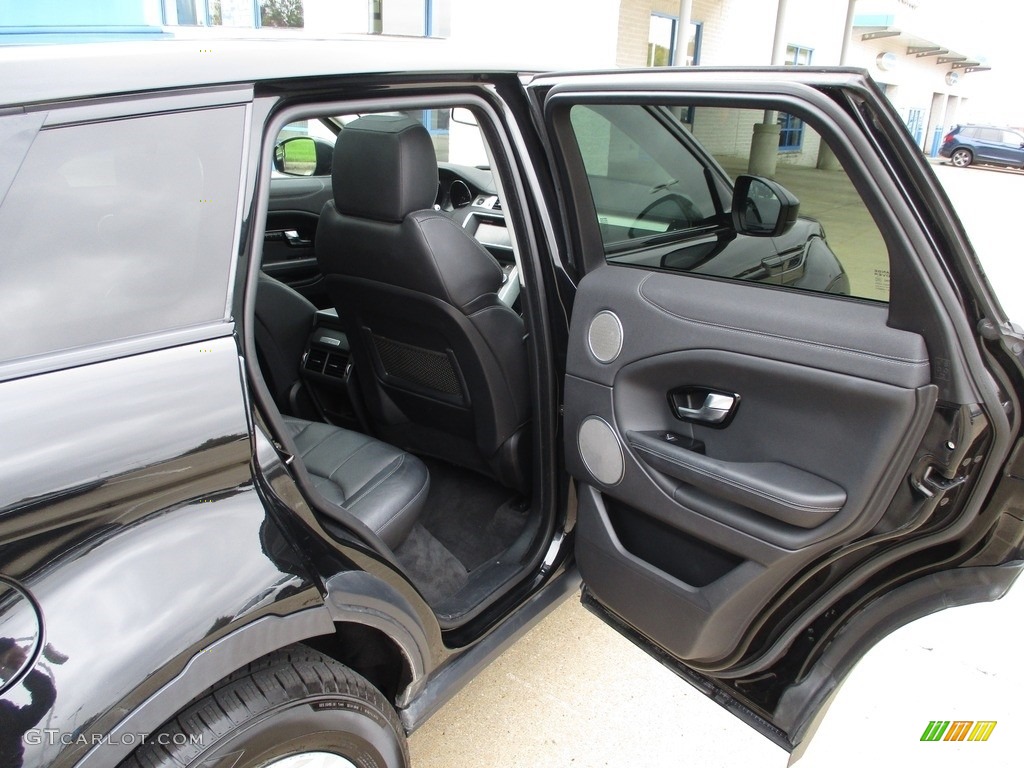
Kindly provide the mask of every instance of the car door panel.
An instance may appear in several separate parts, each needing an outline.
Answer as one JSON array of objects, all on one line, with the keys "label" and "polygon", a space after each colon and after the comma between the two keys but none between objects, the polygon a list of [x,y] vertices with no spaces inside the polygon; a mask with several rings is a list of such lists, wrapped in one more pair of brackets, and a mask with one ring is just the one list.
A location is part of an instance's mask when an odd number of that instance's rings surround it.
[{"label": "car door panel", "polygon": [[[609,265],[593,271],[580,286],[579,298],[606,305],[621,315],[628,311],[643,312],[647,319],[670,326],[676,334],[671,339],[645,332],[623,335],[621,356],[615,362],[644,359],[660,352],[707,346],[756,356],[771,348],[778,359],[909,388],[921,386],[931,381],[927,347],[919,335],[887,326],[887,306],[878,303],[842,301],[812,293],[772,289],[746,283],[695,278],[684,275]],[[605,386],[614,384],[618,368],[598,361],[586,344],[569,348],[568,367]],[[625,311],[600,294],[613,291],[628,301]]]},{"label": "car door panel", "polygon": [[266,273],[296,289],[320,308],[330,305],[325,286],[315,255],[314,246],[317,224],[322,207],[333,195],[329,177],[291,177],[272,179],[264,239],[262,268]]},{"label": "car door panel", "polygon": [[719,496],[724,500],[800,528],[812,528],[822,524],[843,508],[848,498],[843,488],[819,476],[778,461],[745,462],[715,459],[689,445],[682,445],[674,432],[640,432],[629,430],[625,434],[629,445],[640,460],[651,468],[698,490]]},{"label": "car door panel", "polygon": [[[900,478],[887,471],[896,462],[908,460],[920,440],[937,397],[921,337],[885,326],[885,307],[816,296],[609,265],[589,273],[579,286],[573,313],[566,384],[566,431],[574,436],[568,469],[590,489],[580,497],[580,572],[594,596],[679,658],[711,662],[731,654],[745,627],[785,580],[821,552],[864,534],[877,523]],[[739,394],[735,416],[725,428],[685,422],[676,416],[668,394],[684,385]],[[603,340],[592,332],[595,318],[612,312],[619,321],[621,353],[604,363]],[[682,572],[669,552],[686,550],[691,561]],[[656,588],[659,610],[635,598]],[[662,551],[640,542],[652,538],[676,543]],[[597,418],[607,427],[593,428]]]},{"label": "car door panel", "polygon": [[[823,666],[836,635],[853,630],[861,654],[881,637],[869,620],[872,601],[902,588],[928,590],[933,611],[948,605],[930,577],[970,565],[973,546],[1001,564],[1010,548],[985,545],[1003,503],[984,515],[979,483],[992,484],[988,452],[1006,462],[1020,389],[1008,384],[1020,366],[1003,353],[997,366],[984,365],[973,329],[981,327],[963,297],[965,284],[993,319],[1002,315],[975,277],[953,214],[895,112],[869,80],[853,73],[695,71],[541,77],[534,83],[574,224],[570,245],[582,276],[574,299],[564,389],[565,466],[580,484],[575,547],[587,607],[664,663],[788,750],[805,742],[810,723],[851,667]],[[801,220],[824,223],[808,235],[836,248],[822,279],[805,285],[799,275],[776,288],[755,268],[705,271],[714,238],[733,245],[732,257],[772,272],[759,244],[734,218],[709,235],[696,227],[639,239],[628,254],[608,241],[592,176],[651,180],[650,163],[669,164],[664,135],[646,136],[655,123],[676,134],[679,149],[703,158],[708,178],[716,174],[709,153],[736,173],[746,173],[749,130],[775,118],[777,109],[801,116],[816,155],[800,159],[803,171],[792,173],[778,154],[778,173],[800,186]],[[687,195],[695,183],[670,172],[672,191]],[[844,177],[828,176],[825,150],[833,152]],[[841,262],[852,254],[858,281],[847,281]],[[977,578],[976,600],[994,599],[983,578]],[[881,259],[858,262],[870,241]],[[674,114],[688,114],[692,123],[677,131]],[[628,111],[641,109],[658,121],[640,120]],[[831,204],[852,207],[833,220]],[[652,183],[645,198],[664,188]]]}]

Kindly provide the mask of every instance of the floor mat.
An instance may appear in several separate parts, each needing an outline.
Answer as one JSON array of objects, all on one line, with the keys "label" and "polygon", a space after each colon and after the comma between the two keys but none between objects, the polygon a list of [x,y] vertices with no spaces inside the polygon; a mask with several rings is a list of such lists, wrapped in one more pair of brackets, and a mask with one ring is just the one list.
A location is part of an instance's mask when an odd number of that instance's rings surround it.
[{"label": "floor mat", "polygon": [[395,552],[397,557],[428,602],[434,606],[459,591],[467,583],[467,570],[451,552],[418,522],[413,527],[408,537]]},{"label": "floor mat", "polygon": [[470,571],[495,558],[512,544],[525,527],[529,515],[519,509],[518,494],[491,479],[474,472],[432,459],[426,458],[431,480],[430,491],[420,523]]}]

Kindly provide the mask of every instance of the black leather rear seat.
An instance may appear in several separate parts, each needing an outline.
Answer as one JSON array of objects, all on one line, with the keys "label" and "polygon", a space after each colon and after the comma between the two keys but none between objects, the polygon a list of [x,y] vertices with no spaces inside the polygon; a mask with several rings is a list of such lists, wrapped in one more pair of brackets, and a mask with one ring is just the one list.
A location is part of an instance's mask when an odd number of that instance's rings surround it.
[{"label": "black leather rear seat", "polygon": [[379,535],[385,544],[394,549],[404,541],[423,506],[429,489],[429,473],[424,463],[414,456],[366,435],[325,424],[284,417],[300,456],[316,488],[326,499],[350,512]]}]

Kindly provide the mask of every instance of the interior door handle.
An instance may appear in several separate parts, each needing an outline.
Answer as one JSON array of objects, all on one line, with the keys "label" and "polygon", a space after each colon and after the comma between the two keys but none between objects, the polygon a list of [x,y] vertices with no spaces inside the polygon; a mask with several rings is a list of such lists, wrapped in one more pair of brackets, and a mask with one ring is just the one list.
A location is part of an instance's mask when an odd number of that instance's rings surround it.
[{"label": "interior door handle", "polygon": [[290,229],[288,230],[270,230],[264,233],[264,240],[268,242],[279,241],[283,241],[287,246],[295,248],[307,248],[313,245],[313,241],[300,236],[297,230]]},{"label": "interior door handle", "polygon": [[308,247],[314,244],[312,240],[301,237],[297,230],[284,230],[283,234],[283,238],[290,247]]},{"label": "interior door handle", "polygon": [[688,407],[696,391],[692,390],[688,393],[673,393],[670,398],[677,417],[683,420],[709,425],[724,425],[733,414],[740,400],[739,395],[707,391],[701,405],[697,407]]}]

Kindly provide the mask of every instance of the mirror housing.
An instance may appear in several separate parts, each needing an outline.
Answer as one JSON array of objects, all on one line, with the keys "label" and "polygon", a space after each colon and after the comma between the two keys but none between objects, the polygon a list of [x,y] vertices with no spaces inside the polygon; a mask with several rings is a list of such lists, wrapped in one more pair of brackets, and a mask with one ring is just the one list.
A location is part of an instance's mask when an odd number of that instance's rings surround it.
[{"label": "mirror housing", "polygon": [[333,146],[324,140],[306,136],[294,136],[278,143],[274,151],[273,166],[278,172],[292,176],[322,176],[330,174],[333,157]]},{"label": "mirror housing", "polygon": [[450,114],[450,118],[452,122],[463,125],[478,127],[479,123],[475,115],[470,109],[463,107],[453,107]]},{"label": "mirror housing", "polygon": [[799,208],[799,200],[781,185],[765,177],[741,175],[736,179],[733,191],[731,210],[732,225],[737,233],[757,237],[777,237],[787,232],[797,220]]}]

